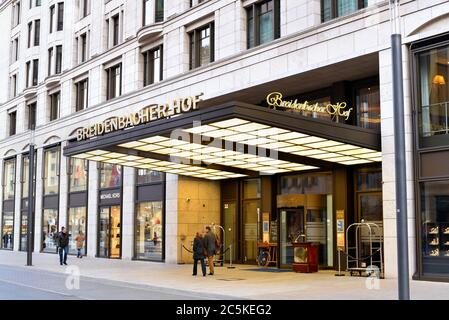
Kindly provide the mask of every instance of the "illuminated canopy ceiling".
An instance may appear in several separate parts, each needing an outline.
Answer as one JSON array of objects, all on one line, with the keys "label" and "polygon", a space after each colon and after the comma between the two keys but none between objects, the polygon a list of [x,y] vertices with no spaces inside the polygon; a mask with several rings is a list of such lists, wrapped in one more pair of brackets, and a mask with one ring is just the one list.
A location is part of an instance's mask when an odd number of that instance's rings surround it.
[{"label": "illuminated canopy ceiling", "polygon": [[163,119],[141,126],[80,142],[72,141],[65,149],[65,155],[95,161],[213,180],[235,178],[265,174],[287,173],[315,169],[331,169],[337,166],[347,166],[372,163],[381,161],[380,136],[377,132],[343,124],[309,118],[288,112],[271,110],[258,106],[236,102],[205,109],[167,119]]}]

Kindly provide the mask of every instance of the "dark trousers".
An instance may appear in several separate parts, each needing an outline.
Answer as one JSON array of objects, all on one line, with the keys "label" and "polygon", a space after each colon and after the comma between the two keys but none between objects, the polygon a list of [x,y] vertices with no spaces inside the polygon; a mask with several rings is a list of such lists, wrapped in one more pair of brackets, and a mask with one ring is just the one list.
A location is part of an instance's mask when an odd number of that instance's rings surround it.
[{"label": "dark trousers", "polygon": [[68,246],[64,247],[60,247],[59,250],[60,264],[66,263],[67,262]]},{"label": "dark trousers", "polygon": [[82,253],[81,252],[82,248],[78,248],[77,251],[77,256],[78,258],[82,257]]},{"label": "dark trousers", "polygon": [[203,276],[206,275],[206,266],[204,258],[200,258],[202,259],[194,259],[193,271],[193,275],[197,275],[197,264],[199,260],[201,263],[201,265]]}]

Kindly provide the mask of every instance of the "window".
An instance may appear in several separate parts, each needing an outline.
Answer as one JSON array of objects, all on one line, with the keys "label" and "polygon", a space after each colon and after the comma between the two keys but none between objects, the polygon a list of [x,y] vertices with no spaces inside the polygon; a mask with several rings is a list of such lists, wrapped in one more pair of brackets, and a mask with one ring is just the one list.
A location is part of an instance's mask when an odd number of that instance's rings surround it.
[{"label": "window", "polygon": [[85,79],[80,81],[75,84],[76,88],[76,112],[86,109],[88,106],[88,79]]},{"label": "window", "polygon": [[40,44],[40,20],[35,20],[34,23],[34,46],[39,46]]},{"label": "window", "polygon": [[18,1],[13,4],[13,24],[12,22],[13,27],[14,27],[20,24],[21,9],[21,5],[20,1]]},{"label": "window", "polygon": [[35,6],[37,7],[41,6],[41,0],[35,0]]},{"label": "window", "polygon": [[10,77],[10,96],[11,98],[15,98],[17,95],[17,74],[15,74]]},{"label": "window", "polygon": [[56,74],[60,74],[62,71],[62,46],[60,45],[58,46],[56,46],[56,63],[55,72]]},{"label": "window", "polygon": [[[20,251],[27,251],[27,237],[28,215],[28,207],[29,203],[28,199],[29,195],[28,193],[29,187],[29,154],[23,154],[22,157],[22,166],[21,189],[21,204],[20,241]],[[34,167],[33,186],[34,186],[33,195],[35,195],[36,177],[36,168],[37,164],[36,157],[36,153],[35,155],[34,163]]]},{"label": "window", "polygon": [[155,0],[155,21],[156,23],[161,22],[164,20],[164,0]]},{"label": "window", "polygon": [[87,59],[87,34],[85,33],[79,37],[80,45],[80,56],[79,58],[81,63],[85,62]]},{"label": "window", "polygon": [[118,65],[112,67],[106,70],[107,74],[107,100],[109,100],[120,96],[121,94],[121,69],[122,65],[118,63]]},{"label": "window", "polygon": [[52,74],[52,70],[54,54],[54,50],[52,46],[51,48],[48,49],[48,76],[51,76]]},{"label": "window", "polygon": [[36,126],[36,112],[37,108],[36,107],[37,105],[35,101],[34,103],[32,103],[27,106],[28,110],[28,127],[27,125],[28,130],[34,130]]},{"label": "window", "polygon": [[190,69],[192,69],[203,66],[214,61],[214,23],[212,22],[203,28],[197,29],[190,33]]},{"label": "window", "polygon": [[9,136],[12,136],[16,134],[17,116],[17,112],[15,111],[9,113]]},{"label": "window", "polygon": [[38,84],[39,66],[39,61],[38,59],[34,59],[33,62],[33,67],[32,86],[36,86]]},{"label": "window", "polygon": [[120,39],[119,34],[120,36],[120,25],[119,16],[118,14],[113,17],[112,18],[112,39],[113,41],[112,46],[115,46],[119,44]]},{"label": "window", "polygon": [[137,204],[135,239],[135,251],[136,259],[141,260],[149,260],[160,261],[162,260],[163,236],[163,218],[162,209],[163,203],[159,200],[154,202],[143,202]]},{"label": "window", "polygon": [[160,46],[156,48],[143,53],[144,57],[144,86],[146,86],[161,81],[163,77],[163,61],[162,56],[163,48],[164,47]]},{"label": "window", "polygon": [[417,90],[419,95],[418,104],[418,116],[420,140],[420,146],[426,146],[431,142],[439,144],[449,144],[449,87],[448,83],[449,75],[449,45],[440,47],[422,52],[417,55],[417,71],[418,85]]},{"label": "window", "polygon": [[32,37],[32,33],[33,27],[32,22],[29,22],[28,25],[28,38],[27,47],[30,48],[31,46]]},{"label": "window", "polygon": [[11,58],[12,62],[14,62],[18,61],[19,55],[19,37],[16,37],[16,38],[12,40],[11,45]]},{"label": "window", "polygon": [[64,14],[64,3],[58,3],[58,9],[57,26],[57,31],[61,31],[63,30]]},{"label": "window", "polygon": [[280,7],[279,0],[270,0],[254,4],[245,10],[247,10],[247,47],[250,48],[272,41],[280,37]]},{"label": "window", "polygon": [[[85,245],[86,241],[87,225],[87,210],[86,206],[81,207],[73,207],[69,208],[68,213],[68,233],[70,237],[69,240],[69,254],[77,254],[77,244],[76,238],[80,235],[84,236],[84,241],[83,250],[86,250]],[[82,251],[81,254],[85,254],[86,253]]]},{"label": "window", "polygon": [[118,165],[104,163],[100,163],[100,188],[103,189],[120,187],[122,183],[122,167]]},{"label": "window", "polygon": [[142,185],[160,182],[163,181],[163,174],[160,172],[147,169],[137,169],[137,185]]},{"label": "window", "polygon": [[26,87],[27,89],[30,85],[31,68],[31,63],[29,60],[26,64]]},{"label": "window", "polygon": [[88,161],[83,159],[70,158],[69,163],[70,167],[69,174],[69,192],[79,192],[87,190],[88,173]]},{"label": "window", "polygon": [[59,178],[60,156],[60,147],[55,147],[57,148],[48,149],[44,151],[44,196],[51,195],[55,195],[59,193]]},{"label": "window", "polygon": [[49,22],[50,26],[49,33],[52,33],[54,28],[55,14],[55,5],[52,5],[50,8],[50,18]]},{"label": "window", "polygon": [[357,89],[356,95],[357,113],[357,126],[369,129],[372,129],[380,131],[381,120],[380,117],[380,91],[378,85]]},{"label": "window", "polygon": [[357,11],[364,8],[368,6],[368,0],[322,0],[321,12],[322,18],[322,22],[325,22],[335,18],[347,15]]},{"label": "window", "polygon": [[81,18],[87,17],[90,13],[90,0],[80,0],[81,8]]},{"label": "window", "polygon": [[153,0],[143,0],[143,21],[144,26],[152,23],[151,14],[151,7],[152,9],[151,1]]},{"label": "window", "polygon": [[42,252],[56,253],[56,241],[55,237],[58,232],[58,209],[43,209],[42,233]]},{"label": "window", "polygon": [[3,208],[2,215],[1,246],[2,249],[13,250],[14,230],[14,202],[15,196],[16,162],[16,158],[4,161],[3,184],[2,182],[3,190]]},{"label": "window", "polygon": [[57,92],[50,95],[50,121],[53,121],[59,118],[60,106],[60,92]]}]

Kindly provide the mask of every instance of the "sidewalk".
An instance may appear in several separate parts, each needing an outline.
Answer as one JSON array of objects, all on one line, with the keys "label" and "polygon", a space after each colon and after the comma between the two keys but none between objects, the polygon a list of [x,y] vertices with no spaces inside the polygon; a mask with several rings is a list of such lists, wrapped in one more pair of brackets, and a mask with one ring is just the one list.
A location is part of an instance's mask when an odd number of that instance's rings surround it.
[{"label": "sidewalk", "polygon": [[[196,293],[203,293],[206,289],[208,293],[229,296],[230,298],[257,299],[354,299],[362,300],[377,299],[397,299],[396,280],[392,279],[380,280],[380,289],[374,290],[367,289],[366,278],[350,277],[334,277],[335,271],[326,271],[313,274],[299,274],[291,272],[262,272],[255,266],[238,265],[234,270],[226,267],[217,267],[214,276],[201,277],[191,277],[192,265],[173,265],[169,264],[134,261],[87,258],[79,259],[69,256],[69,265],[79,266],[82,276],[86,277],[126,282],[132,284],[149,285],[166,290],[184,290]],[[411,281],[411,295],[413,299],[449,299],[449,283],[440,283],[416,281]],[[64,273],[66,268],[59,265],[58,256],[53,254],[33,254],[33,269],[60,273]],[[26,253],[0,251],[0,265],[16,266],[25,269],[26,259]]]}]

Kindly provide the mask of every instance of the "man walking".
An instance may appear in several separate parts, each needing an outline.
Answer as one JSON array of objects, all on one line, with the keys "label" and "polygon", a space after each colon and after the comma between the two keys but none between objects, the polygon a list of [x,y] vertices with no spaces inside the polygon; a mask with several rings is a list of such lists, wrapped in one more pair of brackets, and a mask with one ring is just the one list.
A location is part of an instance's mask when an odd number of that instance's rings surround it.
[{"label": "man walking", "polygon": [[57,240],[57,245],[59,249],[60,265],[67,265],[68,246],[69,244],[69,236],[65,227],[61,227],[61,231],[58,235]]},{"label": "man walking", "polygon": [[206,251],[209,264],[209,269],[210,271],[209,275],[214,275],[214,256],[216,252],[216,237],[209,226],[207,226],[206,229],[206,234],[204,238],[204,243],[205,251]]}]

